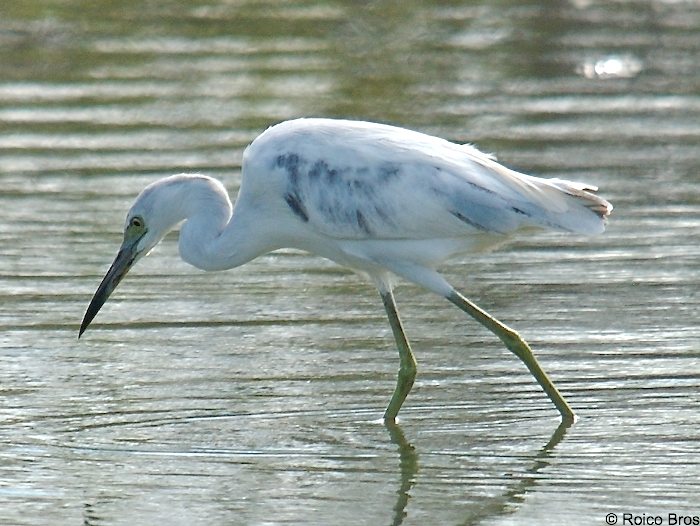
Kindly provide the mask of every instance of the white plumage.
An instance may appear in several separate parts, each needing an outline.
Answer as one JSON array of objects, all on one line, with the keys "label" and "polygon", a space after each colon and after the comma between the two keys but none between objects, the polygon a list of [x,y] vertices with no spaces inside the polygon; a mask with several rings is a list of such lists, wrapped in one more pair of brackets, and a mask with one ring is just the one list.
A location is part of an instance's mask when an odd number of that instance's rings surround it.
[{"label": "white plumage", "polygon": [[538,365],[527,344],[518,335],[458,294],[435,269],[441,262],[455,254],[477,250],[502,239],[504,235],[524,227],[541,227],[583,234],[601,233],[612,206],[594,193],[594,186],[557,179],[544,179],[521,174],[496,163],[495,159],[468,145],[458,145],[439,138],[396,127],[365,122],[324,119],[300,119],[277,124],[260,135],[244,152],[240,192],[233,207],[222,184],[206,176],[182,174],[162,179],[146,187],[128,213],[123,246],[87,310],[80,332],[84,331],[106,299],[134,262],[147,253],[167,232],[184,220],[180,236],[180,254],[184,260],[207,271],[234,268],[264,253],[283,247],[300,248],[369,274],[378,286],[396,337],[402,364],[398,385],[384,418],[393,421],[415,377],[415,362],[399,320],[391,289],[390,274],[397,274],[446,297],[492,330],[525,362],[565,418],[574,418],[571,410]]}]

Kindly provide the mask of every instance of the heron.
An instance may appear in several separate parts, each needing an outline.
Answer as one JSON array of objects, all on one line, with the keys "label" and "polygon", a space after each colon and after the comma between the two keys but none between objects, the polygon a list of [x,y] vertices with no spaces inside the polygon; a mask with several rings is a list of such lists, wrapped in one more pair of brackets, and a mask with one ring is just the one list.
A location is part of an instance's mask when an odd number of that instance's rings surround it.
[{"label": "heron", "polygon": [[127,272],[170,231],[180,225],[179,254],[184,261],[206,271],[233,269],[269,252],[283,248],[299,249],[328,259],[367,276],[378,289],[400,356],[397,382],[383,419],[394,423],[417,375],[417,363],[401,322],[393,291],[397,276],[443,297],[484,326],[524,363],[559,412],[563,422],[573,422],[576,415],[537,360],[530,346],[518,332],[501,322],[456,290],[437,269],[447,259],[492,247],[516,231],[536,227],[586,235],[602,233],[613,205],[596,194],[596,186],[557,178],[548,179],[522,174],[506,167],[473,146],[390,125],[370,122],[316,118],[288,120],[268,128],[245,149],[241,169],[241,184],[233,205],[222,182],[202,174],[179,174],[157,180],[141,191],[126,216],[122,245],[89,304],[79,330],[79,339]]}]

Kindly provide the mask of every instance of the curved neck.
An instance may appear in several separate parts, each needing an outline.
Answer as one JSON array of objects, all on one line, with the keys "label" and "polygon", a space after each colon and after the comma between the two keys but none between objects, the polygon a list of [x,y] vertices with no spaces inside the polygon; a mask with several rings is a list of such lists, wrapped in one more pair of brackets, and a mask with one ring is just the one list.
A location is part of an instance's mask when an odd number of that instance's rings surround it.
[{"label": "curved neck", "polygon": [[186,197],[185,221],[180,230],[179,251],[183,260],[196,267],[207,271],[228,269],[239,266],[270,250],[270,247],[260,245],[255,238],[255,227],[254,214],[246,213],[246,207],[241,206],[240,198],[233,208],[223,185],[216,181],[207,177],[209,184],[192,186]]}]

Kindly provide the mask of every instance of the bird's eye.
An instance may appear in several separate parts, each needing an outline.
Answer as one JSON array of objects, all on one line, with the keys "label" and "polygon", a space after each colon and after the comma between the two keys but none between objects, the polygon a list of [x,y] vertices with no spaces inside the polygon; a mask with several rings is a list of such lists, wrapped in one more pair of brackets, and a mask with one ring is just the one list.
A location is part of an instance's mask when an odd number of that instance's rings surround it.
[{"label": "bird's eye", "polygon": [[141,217],[135,216],[130,221],[130,226],[138,228],[142,228],[144,223]]}]

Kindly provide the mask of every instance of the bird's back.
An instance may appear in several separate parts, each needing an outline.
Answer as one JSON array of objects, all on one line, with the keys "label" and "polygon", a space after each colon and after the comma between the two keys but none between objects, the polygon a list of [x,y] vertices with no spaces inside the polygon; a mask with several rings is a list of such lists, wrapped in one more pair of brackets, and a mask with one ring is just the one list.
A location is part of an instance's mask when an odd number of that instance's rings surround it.
[{"label": "bird's back", "polygon": [[518,173],[502,166],[489,156],[468,145],[460,145],[432,136],[396,127],[365,122],[324,119],[299,119],[278,124],[261,134],[247,149],[244,156],[244,178],[240,195],[266,201],[297,224],[328,238],[351,240],[405,240],[456,239],[484,234],[507,233],[524,226],[538,226],[594,235],[604,230],[604,220],[612,208],[608,202],[593,194],[594,186],[556,179],[543,179]]}]

